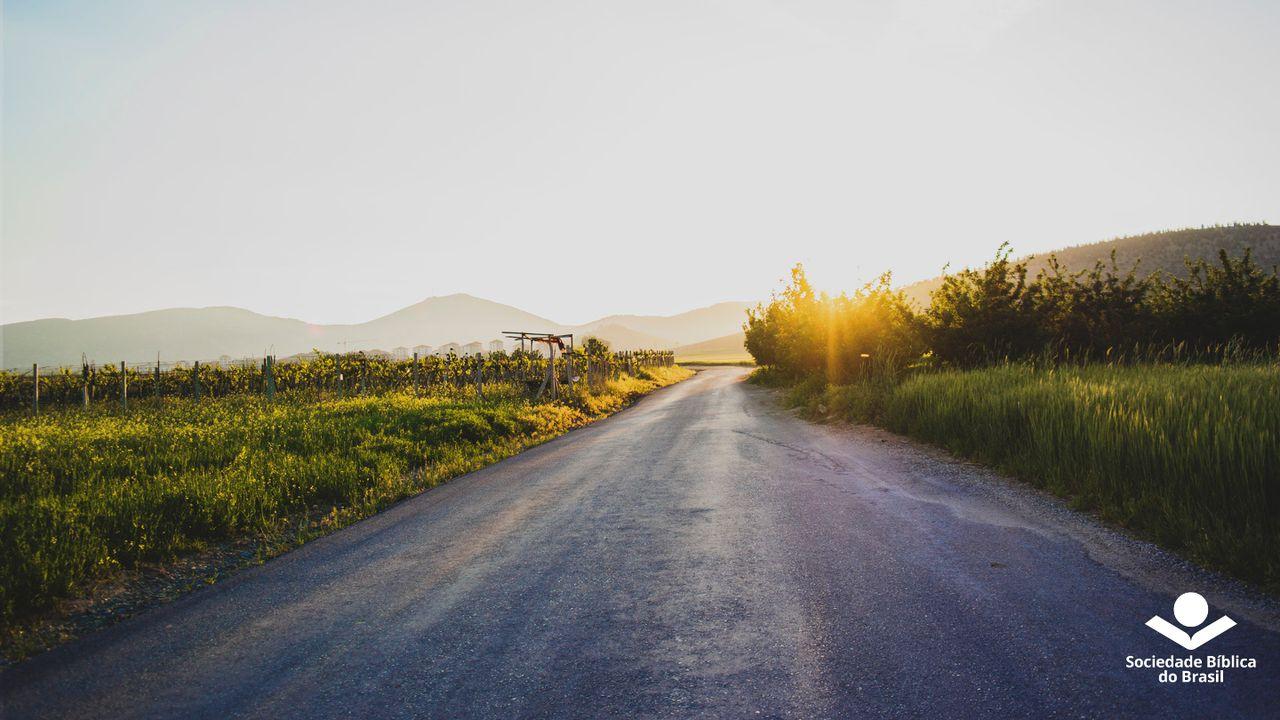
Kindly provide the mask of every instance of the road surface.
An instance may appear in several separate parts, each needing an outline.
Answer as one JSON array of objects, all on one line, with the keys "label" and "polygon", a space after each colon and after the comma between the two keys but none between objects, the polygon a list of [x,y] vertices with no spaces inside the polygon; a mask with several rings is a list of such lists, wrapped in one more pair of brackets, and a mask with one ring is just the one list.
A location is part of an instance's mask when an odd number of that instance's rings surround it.
[{"label": "road surface", "polygon": [[[809,717],[1276,717],[1280,702],[1280,636],[1274,606],[1150,547],[1104,529],[1028,489],[879,430],[814,426],[783,411],[766,391],[744,383],[742,369],[717,367],[649,397],[627,411],[419,496],[381,514],[209,588],[31,660],[0,675],[4,719],[30,718]],[[1230,613],[1240,624],[1196,653],[1253,656],[1258,668],[1228,670],[1222,685],[1161,685],[1157,670],[1126,669],[1124,658],[1189,654],[1143,625],[1156,613],[1172,619],[1172,600],[1189,589],[1209,597],[1212,616]]]}]

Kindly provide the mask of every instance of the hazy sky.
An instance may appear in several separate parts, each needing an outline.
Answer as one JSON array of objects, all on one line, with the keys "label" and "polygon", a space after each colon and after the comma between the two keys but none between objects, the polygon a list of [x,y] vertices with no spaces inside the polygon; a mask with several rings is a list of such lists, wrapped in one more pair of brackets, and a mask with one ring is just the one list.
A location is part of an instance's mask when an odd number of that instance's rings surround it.
[{"label": "hazy sky", "polygon": [[84,317],[174,306],[230,305],[322,322],[363,321],[432,295],[466,291],[571,323],[614,312],[671,313],[722,300],[765,298],[793,262],[803,261],[821,287],[849,290],[888,267],[904,282],[934,275],[943,265],[982,262],[1005,240],[1021,253],[1171,227],[1280,218],[1280,2],[913,0],[875,2],[730,0],[365,2],[9,1],[3,7],[3,321],[50,316]]}]

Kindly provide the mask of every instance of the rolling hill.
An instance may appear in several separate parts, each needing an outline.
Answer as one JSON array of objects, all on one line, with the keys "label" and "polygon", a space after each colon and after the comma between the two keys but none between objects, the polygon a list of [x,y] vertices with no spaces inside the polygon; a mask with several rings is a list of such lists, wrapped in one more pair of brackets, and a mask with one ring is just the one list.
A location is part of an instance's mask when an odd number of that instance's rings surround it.
[{"label": "rolling hill", "polygon": [[455,294],[430,298],[374,320],[351,327],[350,331],[359,342],[351,345],[358,348],[373,347],[387,349],[401,345],[410,346],[421,343],[436,345],[452,342],[486,341],[501,337],[502,331],[544,328],[562,331],[563,326],[549,319],[506,305],[465,294]]},{"label": "rolling hill", "polygon": [[735,333],[712,339],[679,347],[675,349],[677,361],[688,363],[720,363],[743,362],[752,361],[751,357],[744,347],[745,337],[744,333],[740,330]]},{"label": "rolling hill", "polygon": [[267,316],[232,307],[166,309],[135,314],[78,320],[46,319],[8,324],[0,327],[4,368],[29,368],[32,363],[44,365],[71,365],[80,363],[82,353],[99,362],[131,362],[154,361],[158,353],[164,361],[216,358],[224,354],[239,356],[260,356],[272,349],[282,355],[308,350],[313,343],[324,344],[343,335],[338,326],[313,326],[298,320]]},{"label": "rolling hill", "polygon": [[[1117,238],[1105,241],[1069,247],[1054,252],[1027,256],[1029,275],[1033,276],[1047,265],[1050,255],[1055,255],[1065,268],[1072,270],[1090,269],[1098,261],[1109,263],[1113,249],[1120,268],[1127,269],[1137,263],[1139,274],[1159,272],[1183,277],[1186,272],[1185,259],[1215,259],[1220,248],[1235,256],[1242,255],[1246,248],[1251,248],[1254,261],[1265,268],[1280,265],[1280,227],[1266,224],[1242,224],[1167,231]],[[928,306],[929,293],[941,285],[941,276],[902,287],[908,298],[922,306]]]},{"label": "rolling hill", "polygon": [[612,325],[624,327],[655,337],[665,338],[674,347],[698,342],[740,330],[747,309],[752,303],[740,302],[723,302],[672,316],[613,315],[577,327],[579,332],[593,332],[597,329]]},{"label": "rolling hill", "polygon": [[676,345],[670,338],[660,337],[635,330],[618,323],[610,323],[603,325],[595,325],[589,330],[578,328],[570,328],[565,331],[575,333],[575,340],[579,344],[588,337],[593,336],[607,341],[611,348],[618,350],[633,349],[673,349]]},{"label": "rolling hill", "polygon": [[738,329],[747,303],[724,303],[671,316],[618,315],[575,326],[561,323],[506,305],[462,293],[428,299],[365,323],[341,325],[314,324],[295,319],[266,316],[235,307],[182,308],[78,320],[44,319],[0,326],[1,366],[8,368],[29,368],[33,362],[44,366],[77,365],[83,356],[94,362],[151,362],[158,356],[164,361],[259,357],[269,352],[282,357],[317,349],[325,351],[382,349],[423,344],[436,346],[451,342],[487,341],[500,337],[504,329],[575,333],[582,341],[588,334],[600,337],[617,349],[671,349],[687,342],[716,337]]}]

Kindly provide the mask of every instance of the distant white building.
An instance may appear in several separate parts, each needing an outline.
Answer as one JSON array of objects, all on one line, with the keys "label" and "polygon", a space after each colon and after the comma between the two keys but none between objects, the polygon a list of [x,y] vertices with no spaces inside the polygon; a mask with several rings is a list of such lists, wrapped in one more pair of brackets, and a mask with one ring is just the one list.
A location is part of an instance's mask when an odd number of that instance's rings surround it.
[{"label": "distant white building", "polygon": [[436,350],[436,355],[447,355],[451,353],[458,354],[462,347],[457,343],[450,342],[438,347]]},{"label": "distant white building", "polygon": [[423,344],[414,346],[413,352],[420,357],[425,357],[432,354],[432,346]]},{"label": "distant white building", "polygon": [[482,343],[477,341],[468,343],[461,348],[462,353],[469,355],[477,354],[483,352],[484,347]]},{"label": "distant white building", "polygon": [[409,351],[407,347],[399,346],[392,350],[392,357],[397,360],[404,360],[409,358]]},{"label": "distant white building", "polygon": [[504,343],[502,339],[497,339],[491,341],[488,346],[490,353],[504,352]]}]

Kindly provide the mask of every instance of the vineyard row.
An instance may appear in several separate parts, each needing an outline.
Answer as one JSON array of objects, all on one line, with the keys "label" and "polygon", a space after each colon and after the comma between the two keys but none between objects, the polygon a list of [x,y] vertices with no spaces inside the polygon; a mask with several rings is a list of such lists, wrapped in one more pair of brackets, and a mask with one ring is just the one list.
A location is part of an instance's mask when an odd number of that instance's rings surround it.
[{"label": "vineyard row", "polygon": [[319,392],[340,396],[401,390],[428,392],[444,390],[482,394],[485,384],[495,383],[515,385],[532,398],[556,397],[563,388],[573,389],[579,382],[595,388],[623,373],[634,375],[644,367],[673,366],[675,354],[669,351],[570,352],[551,359],[537,353],[519,350],[509,353],[417,357],[400,360],[360,353],[319,355],[314,358],[279,362],[271,355],[259,361],[224,364],[195,363],[190,367],[175,367],[84,364],[80,369],[63,368],[51,373],[42,373],[38,366],[27,372],[0,371],[0,410],[12,411],[25,409],[38,413],[41,408],[116,403],[126,408],[131,399],[172,397],[209,398],[258,393],[272,398],[276,393]]}]

